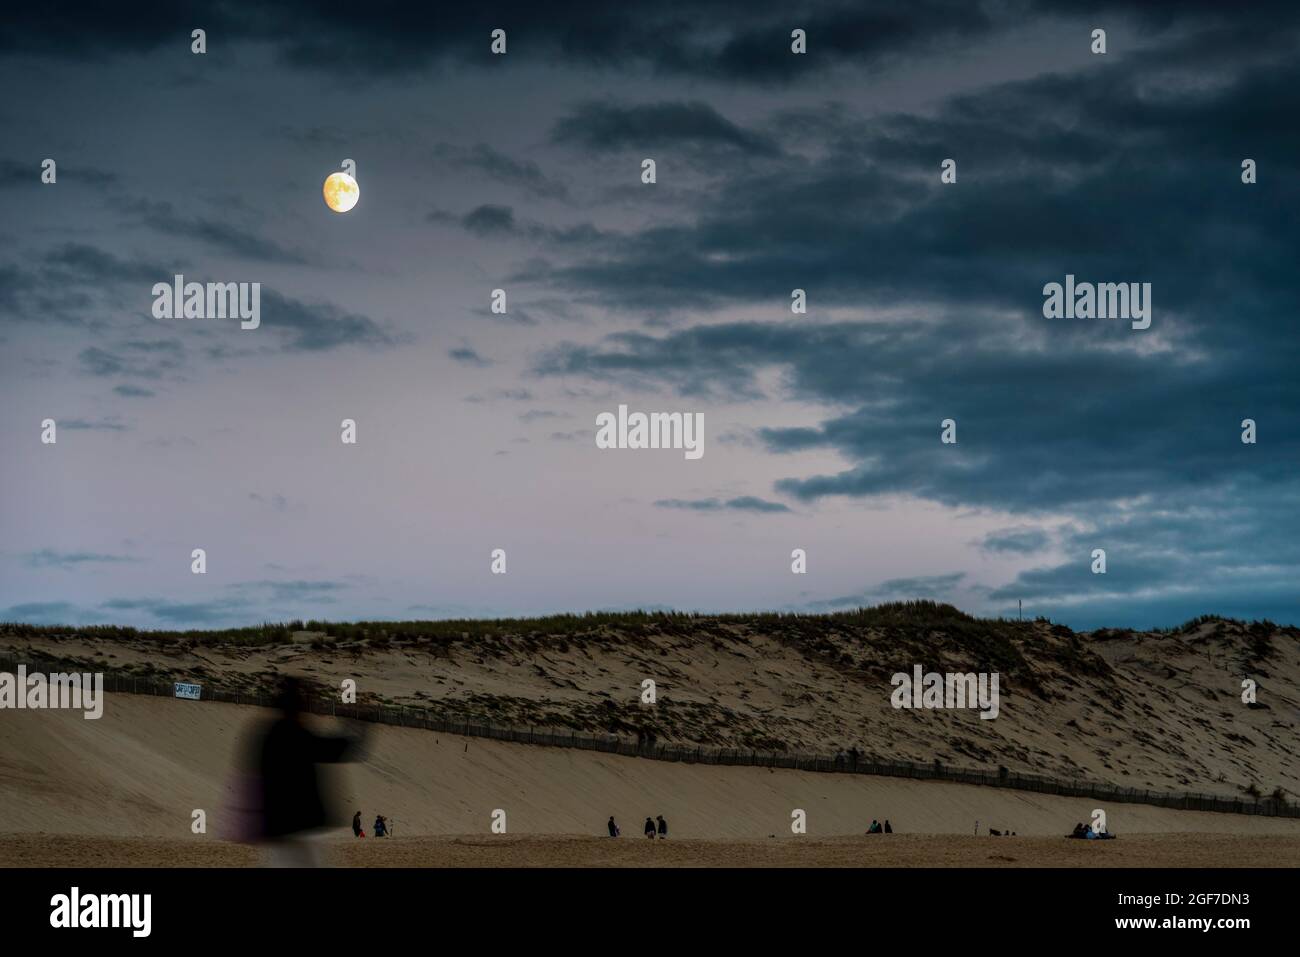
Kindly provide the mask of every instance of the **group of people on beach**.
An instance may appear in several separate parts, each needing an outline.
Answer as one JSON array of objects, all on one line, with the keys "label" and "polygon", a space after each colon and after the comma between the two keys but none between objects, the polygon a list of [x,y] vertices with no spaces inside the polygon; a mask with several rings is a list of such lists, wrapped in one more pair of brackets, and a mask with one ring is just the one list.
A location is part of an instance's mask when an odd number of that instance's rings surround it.
[{"label": "group of people on beach", "polygon": [[[657,836],[661,839],[666,839],[668,835],[668,826],[662,814],[653,819],[647,815],[644,826],[644,836],[652,840]],[[607,829],[610,837],[617,837],[621,836],[621,830],[615,820],[614,816],[611,815],[607,823]]]},{"label": "group of people on beach", "polygon": [[871,834],[893,833],[892,825],[887,818],[882,825],[879,821],[873,819],[871,826],[866,833]]},{"label": "group of people on beach", "polygon": [[[391,829],[388,819],[382,815],[376,815],[372,832],[374,837],[384,837],[391,836]],[[362,838],[367,836],[363,829],[360,809],[354,815],[352,822],[352,829],[355,837]]]},{"label": "group of people on beach", "polygon": [[1105,830],[1095,830],[1091,825],[1083,823],[1076,823],[1072,832],[1068,837],[1074,839],[1100,840],[1114,839],[1114,835]]}]

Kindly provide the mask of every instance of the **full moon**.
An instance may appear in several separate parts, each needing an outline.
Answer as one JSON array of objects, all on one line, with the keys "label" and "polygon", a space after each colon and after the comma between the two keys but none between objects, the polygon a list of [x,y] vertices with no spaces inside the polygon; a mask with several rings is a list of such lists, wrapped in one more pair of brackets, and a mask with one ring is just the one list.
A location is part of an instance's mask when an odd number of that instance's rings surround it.
[{"label": "full moon", "polygon": [[359,199],[359,187],[355,179],[349,174],[342,172],[335,172],[328,176],[324,183],[323,190],[324,199],[328,207],[332,210],[339,213],[346,213],[356,205]]}]

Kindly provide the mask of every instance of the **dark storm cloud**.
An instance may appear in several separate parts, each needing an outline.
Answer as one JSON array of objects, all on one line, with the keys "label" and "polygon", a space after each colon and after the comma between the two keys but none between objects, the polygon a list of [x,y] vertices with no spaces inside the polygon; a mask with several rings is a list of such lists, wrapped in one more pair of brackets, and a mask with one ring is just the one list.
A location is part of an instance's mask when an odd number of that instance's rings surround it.
[{"label": "dark storm cloud", "polygon": [[[1026,613],[1070,620],[1077,627],[1094,627],[1121,622],[1134,627],[1170,626],[1210,609],[1223,616],[1294,621],[1300,613],[1300,598],[1295,589],[1295,569],[1300,566],[1300,542],[1294,525],[1300,498],[1292,489],[1282,492],[1250,482],[1230,492],[1209,492],[1179,499],[1174,509],[1152,500],[1130,509],[1109,511],[1067,538],[1063,549],[1069,557],[1059,564],[1030,569],[988,595],[995,602],[1025,600]],[[1106,550],[1106,573],[1093,574],[1093,550]]]},{"label": "dark storm cloud", "polygon": [[[1217,355],[1194,359],[1116,350],[1107,338],[1068,349],[1027,345],[1020,325],[960,315],[943,321],[828,323],[728,323],[693,327],[656,337],[637,333],[611,336],[600,346],[561,345],[537,359],[538,374],[580,376],[643,386],[666,385],[683,395],[735,401],[762,396],[758,373],[776,368],[793,398],[848,408],[816,425],[758,429],[757,436],[771,452],[834,449],[855,465],[832,475],[784,479],[776,489],[808,502],[830,495],[864,496],[903,492],[951,505],[983,505],[1027,512],[1115,501],[1159,490],[1167,494],[1249,476],[1285,482],[1300,454],[1300,425],[1291,413],[1300,399],[1283,359]],[[1242,446],[1237,404],[1270,425],[1268,446]],[[940,443],[941,420],[956,419],[958,444]],[[1220,396],[1234,395],[1234,407],[1225,410]],[[1063,410],[1062,416],[1038,414],[1043,408]]]},{"label": "dark storm cloud", "polygon": [[735,511],[763,513],[788,513],[792,510],[782,503],[765,500],[754,496],[741,496],[725,500],[711,498],[690,500],[674,499],[659,500],[654,503],[656,507],[707,512],[724,511],[728,510]]},{"label": "dark storm cloud", "polygon": [[776,143],[767,135],[747,130],[728,120],[705,102],[664,102],[626,106],[608,102],[591,102],[582,104],[554,125],[551,136],[554,142],[577,147],[590,152],[598,152],[665,147],[678,145],[698,149],[727,148],[758,156],[775,157],[780,151]]},{"label": "dark storm cloud", "polygon": [[[498,204],[482,204],[460,217],[439,208],[426,214],[425,221],[440,225],[458,225],[474,235],[487,239],[514,238],[553,247],[584,247],[597,248],[606,238],[604,233],[588,222],[565,225],[518,220],[512,207]],[[528,280],[537,270],[525,266],[510,278]],[[553,299],[556,308],[551,311],[557,311],[561,302]],[[547,270],[543,269],[541,275],[546,276]]]},{"label": "dark storm cloud", "polygon": [[[1193,1],[1182,5],[1054,2],[873,4],[831,1],[796,10],[774,0],[613,5],[593,2],[558,10],[534,5],[446,8],[382,3],[365,11],[298,3],[245,10],[174,3],[121,8],[23,5],[0,22],[0,53],[84,59],[126,57],[120,78],[226,67],[229,52],[257,40],[297,67],[338,75],[466,66],[503,75],[517,63],[573,72],[555,87],[611,98],[572,105],[550,128],[568,163],[553,170],[486,145],[434,147],[435,160],[469,181],[482,176],[554,209],[614,151],[652,147],[705,161],[656,196],[646,229],[616,217],[563,227],[528,204],[469,207],[504,190],[458,192],[466,206],[429,220],[473,235],[439,238],[496,254],[514,243],[546,244],[504,280],[536,283],[550,299],[512,293],[507,317],[474,310],[507,340],[515,324],[562,316],[665,321],[669,332],[633,332],[550,349],[536,360],[537,373],[666,390],[710,400],[788,399],[776,426],[752,431],[780,470],[774,489],[812,507],[826,497],[906,496],[1051,520],[1052,534],[1007,528],[974,545],[990,555],[1053,557],[994,592],[995,600],[1134,623],[1134,608],[1158,622],[1207,610],[1300,619],[1294,583],[1300,528],[1289,489],[1300,454],[1294,259],[1300,203],[1296,8]],[[41,255],[24,248],[0,266],[0,308],[7,317],[86,324],[148,313],[147,289],[182,268],[140,259],[127,238],[101,249],[78,240]],[[371,317],[299,302],[264,287],[261,334],[226,326],[184,327],[194,357],[392,346],[401,339]],[[1016,30],[1019,43],[1058,42],[1063,25],[1086,47],[1087,29],[1112,22],[1112,53],[1073,73],[984,88],[970,75],[951,80],[975,92],[951,99],[925,85],[931,63],[945,83],[963,70],[965,47]],[[1145,335],[1119,323],[1043,320],[1041,287],[1069,271],[1083,279],[1153,281],[1156,321]],[[871,73],[902,62],[924,113],[883,115],[746,92],[715,81],[797,85],[831,66],[860,67],[833,95],[868,104]],[[238,255],[292,262],[298,254],[259,237],[248,224],[147,203],[134,212],[164,259],[179,238]],[[268,601],[331,601],[340,583],[244,583],[223,603],[121,598],[121,608],[187,624],[276,615]],[[88,376],[149,381],[180,376],[191,352],[146,349],[98,335],[79,357]],[[926,596],[946,598],[964,582],[957,574],[890,580],[822,607]],[[750,497],[659,501],[659,507],[723,513],[791,511],[777,502]],[[321,126],[290,135],[312,147],[353,141],[353,135]],[[34,183],[39,166],[17,156],[0,177]],[[79,605],[27,604],[31,616],[96,614]],[[487,32],[498,25],[510,30],[510,55],[490,57]],[[728,309],[727,320],[682,328],[689,310]],[[1238,166],[1245,155],[1260,161],[1260,184],[1242,186]],[[209,30],[209,58],[189,56],[189,30]],[[792,287],[809,290],[809,316],[786,313]],[[791,26],[809,30],[809,56],[789,54]],[[940,186],[938,162],[956,157],[960,182]],[[732,321],[755,304],[786,322]],[[1091,548],[1108,549],[1108,575],[1090,575]],[[1259,421],[1260,445],[1239,442],[1240,420]],[[939,422],[957,419],[958,445],[939,444]],[[128,427],[108,418],[60,426],[122,431]],[[554,441],[591,440],[589,431],[551,432]],[[648,71],[688,77],[666,89]],[[484,374],[480,397],[505,397]],[[448,356],[474,365],[468,346]]]},{"label": "dark storm cloud", "polygon": [[53,247],[44,254],[39,270],[42,280],[48,284],[69,283],[95,286],[145,283],[150,284],[172,276],[179,264],[123,258],[87,243],[69,242]]},{"label": "dark storm cloud", "polygon": [[[601,257],[556,268],[554,280],[630,309],[788,302],[792,287],[808,289],[811,315],[780,323],[707,324],[658,336],[629,332],[594,346],[559,346],[538,358],[537,372],[664,385],[682,393],[744,400],[760,394],[758,372],[776,367],[793,397],[839,410],[815,426],[759,430],[772,451],[835,450],[851,464],[837,474],[786,478],[776,488],[802,500],[905,492],[952,505],[977,504],[1022,511],[1113,501],[1155,489],[1174,494],[1252,476],[1281,483],[1300,456],[1300,385],[1293,256],[1300,234],[1292,210],[1300,205],[1300,180],[1279,169],[1269,188],[1241,184],[1238,154],[1268,155],[1278,167],[1292,165],[1294,129],[1277,121],[1300,107],[1300,66],[1266,59],[1280,44],[1266,41],[1246,63],[1221,63],[1219,83],[1156,85],[1139,64],[1084,81],[1053,76],[1007,85],[966,97],[928,117],[889,117],[846,142],[829,142],[820,160],[775,173],[741,174],[702,197],[696,221],[625,235]],[[1120,321],[1043,319],[1042,286],[1070,273],[1096,281],[1152,282],[1154,327],[1142,334]],[[814,319],[822,303],[889,306],[913,316],[856,322]],[[1240,444],[1240,420],[1269,421],[1268,447]],[[938,184],[938,159],[960,156],[958,184]],[[958,422],[958,445],[939,444],[940,420]]]},{"label": "dark storm cloud", "polygon": [[[58,245],[42,253],[34,270],[0,266],[0,307],[16,318],[35,320],[50,318],[89,325],[104,325],[104,313],[119,314],[124,309],[144,319],[149,317],[153,285],[185,270],[183,261],[167,264],[118,256],[92,245],[72,242]],[[366,315],[346,311],[329,303],[306,303],[262,286],[260,297],[261,323],[257,337],[239,345],[264,347],[266,331],[279,338],[279,350],[287,352],[318,352],[349,346],[386,347],[405,340]],[[151,341],[134,340],[88,347],[79,354],[85,373],[94,376],[125,375],[155,379],[183,368],[186,351],[178,339]],[[228,253],[241,249],[249,256],[257,255],[257,244],[245,245],[233,240]],[[227,358],[230,349],[214,345],[205,351],[214,358]],[[199,336],[215,332],[215,327],[193,327]]]},{"label": "dark storm cloud", "polygon": [[7,315],[20,319],[21,302],[39,287],[35,278],[28,272],[11,265],[0,265],[0,309]]},{"label": "dark storm cloud", "polygon": [[[804,111],[805,158],[772,170],[736,164],[718,189],[698,192],[694,218],[608,238],[600,256],[556,262],[547,280],[630,312],[787,304],[792,287],[808,289],[810,315],[779,322],[711,322],[658,334],[624,333],[591,345],[560,344],[537,357],[535,371],[732,401],[754,398],[779,381],[774,399],[794,399],[830,411],[806,425],[757,429],[758,441],[791,463],[774,490],[807,503],[834,496],[910,495],[952,506],[1074,516],[1060,545],[1072,558],[1028,571],[990,596],[995,601],[1031,600],[1039,612],[1138,617],[1168,624],[1170,615],[1245,608],[1294,619],[1298,602],[1286,586],[1300,562],[1300,528],[1289,492],[1300,457],[1300,345],[1292,252],[1300,243],[1300,132],[1284,118],[1300,113],[1300,70],[1290,53],[1300,36],[1293,18],[1249,25],[1254,43],[1225,34],[1226,55],[1211,57],[1212,39],[1198,33],[1084,76],[1048,75],[955,98],[928,114],[884,116],[861,126],[840,110]],[[1042,287],[1069,272],[1086,281],[1151,281],[1154,320],[1145,334],[1120,321],[1043,319]],[[986,551],[1029,556],[1050,544],[1046,532],[996,532],[981,544]],[[893,582],[831,603],[926,595],[919,583]],[[800,452],[837,453],[846,467],[828,474],[799,474]],[[1242,185],[1239,165],[1245,156],[1274,171],[1272,181]],[[1245,418],[1268,424],[1268,441],[1241,443]],[[883,312],[851,320],[826,319],[822,306]],[[1095,577],[1088,568],[1092,547],[1107,548],[1109,571]],[[939,160],[958,158],[958,183],[939,184]],[[941,420],[956,420],[958,444],[940,443]]]},{"label": "dark storm cloud", "polygon": [[[500,59],[489,52],[489,33],[499,26],[509,31],[509,60],[548,65],[557,62],[622,72],[643,70],[756,83],[792,82],[835,65],[879,66],[933,52],[943,54],[987,36],[1049,16],[1134,19],[1149,33],[1179,23],[1229,29],[1242,17],[1232,5],[1198,0],[1171,5],[1057,0],[1003,4],[944,0],[911,0],[907,4],[830,0],[794,10],[783,0],[683,0],[614,4],[596,0],[577,0],[557,8],[511,0],[484,8],[474,5],[422,5],[390,0],[369,5],[362,16],[351,6],[300,1],[247,9],[224,4],[150,2],[114,7],[83,1],[57,4],[20,4],[7,11],[0,28],[0,55],[28,54],[85,59],[138,54],[169,48],[188,55],[191,29],[199,23],[208,31],[210,57],[227,44],[254,41],[270,43],[288,65],[333,73],[400,74],[444,63],[500,69]],[[1248,19],[1267,25],[1294,15],[1294,5],[1255,2]],[[790,54],[790,32],[796,26],[808,31],[808,54]]]},{"label": "dark storm cloud", "polygon": [[[932,115],[887,115],[863,124],[832,110],[809,159],[756,168],[734,163],[720,187],[697,192],[693,220],[605,238],[597,256],[552,266],[550,281],[628,310],[675,309],[772,300],[802,286],[818,304],[952,302],[1036,310],[1043,281],[1071,270],[1082,277],[1120,269],[1157,283],[1166,309],[1205,308],[1204,286],[1222,290],[1236,284],[1272,297],[1247,306],[1278,305],[1289,260],[1282,251],[1296,229],[1289,212],[1300,199],[1300,130],[1278,120],[1296,110],[1300,66],[1280,57],[1300,40],[1300,30],[1275,25],[1249,60],[1215,62],[1216,80],[1210,84],[1172,53],[1162,73],[1156,56],[1125,61],[1089,77],[1049,75],[953,99]],[[1239,161],[1248,154],[1275,171],[1269,189],[1244,190]],[[949,156],[958,160],[958,184],[939,184],[939,162]],[[1191,266],[1201,282],[1185,282]]]},{"label": "dark storm cloud", "polygon": [[206,217],[181,215],[167,201],[131,200],[115,203],[114,207],[131,216],[144,225],[169,236],[196,240],[235,257],[262,262],[290,264],[307,264],[312,260],[301,252],[287,249],[240,226]]},{"label": "dark storm cloud", "polygon": [[486,204],[476,208],[462,218],[461,223],[468,231],[485,236],[508,233],[514,229],[514,218],[512,208],[505,206]]},{"label": "dark storm cloud", "polygon": [[762,367],[782,361],[788,346],[807,345],[803,330],[755,323],[732,323],[701,326],[659,337],[633,332],[609,335],[600,346],[587,346],[564,342],[544,351],[536,360],[534,371],[543,376],[582,376],[608,381],[628,382],[649,388],[665,383],[681,394],[733,399],[762,398],[756,375]]},{"label": "dark storm cloud", "polygon": [[96,304],[101,301],[111,279],[105,277],[103,285],[90,278],[78,278],[79,266],[69,266],[53,261],[31,267],[12,263],[0,265],[0,307],[6,319],[34,323],[53,322],[70,325],[97,325],[92,316]]},{"label": "dark storm cloud", "polygon": [[107,316],[129,309],[132,301],[140,301],[142,310],[147,309],[149,301],[147,294],[153,283],[181,268],[181,262],[166,263],[154,260],[119,256],[87,243],[66,242],[26,255],[32,265],[0,264],[0,306],[8,317],[29,322],[55,322],[98,329],[108,325]]},{"label": "dark storm cloud", "polygon": [[175,339],[161,340],[132,340],[122,341],[109,349],[96,346],[85,348],[79,355],[82,371],[90,376],[128,376],[147,379],[159,379],[165,375],[178,372],[185,363],[185,351],[181,342]]},{"label": "dark storm cloud", "polygon": [[259,331],[268,329],[283,336],[282,350],[288,352],[318,352],[349,346],[383,347],[397,345],[401,339],[397,334],[387,331],[372,319],[364,315],[347,312],[327,303],[309,304],[263,288],[261,294],[262,325]]},{"label": "dark storm cloud", "polygon": [[435,161],[443,165],[478,173],[503,184],[517,188],[538,199],[567,199],[568,189],[562,182],[545,174],[535,161],[529,160],[518,160],[484,143],[480,143],[469,149],[446,143],[440,143],[433,149]]},{"label": "dark storm cloud", "polygon": [[[1300,504],[1300,494],[1293,488],[1272,490],[1257,480],[1244,480],[1230,489],[1200,491],[1183,495],[1172,508],[1156,496],[1126,508],[1106,508],[1067,533],[1061,548],[1071,558],[1059,564],[1023,571],[1013,583],[990,594],[993,599],[1020,597],[1061,602],[1082,595],[1135,596],[1172,587],[1197,588],[1212,580],[1217,587],[1256,588],[1262,593],[1279,594],[1288,588],[1300,563],[1300,540],[1295,536],[1294,517]],[[1094,574],[1091,569],[1096,548],[1106,552],[1106,573]]]},{"label": "dark storm cloud", "polygon": [[[278,4],[251,10],[196,3],[147,3],[109,9],[93,3],[16,6],[0,26],[0,54],[30,53],[64,57],[106,57],[147,52],[171,45],[188,54],[191,28],[200,23],[208,31],[210,52],[220,50],[219,44],[253,40],[269,42],[289,65],[338,73],[400,74],[442,62],[495,67],[488,36],[496,26],[508,29],[510,58],[535,63],[563,62],[621,70],[644,69],[745,80],[784,80],[835,62],[900,56],[960,37],[986,33],[994,24],[979,8],[954,0],[915,0],[902,6],[836,2],[815,4],[813,11],[797,17],[779,0],[752,0],[739,8],[730,0],[670,0],[666,2],[617,4],[582,0],[555,9],[513,0],[487,8],[383,2],[371,5],[361,17],[350,7],[303,2]],[[798,58],[789,52],[792,21],[810,31],[810,56]]]}]

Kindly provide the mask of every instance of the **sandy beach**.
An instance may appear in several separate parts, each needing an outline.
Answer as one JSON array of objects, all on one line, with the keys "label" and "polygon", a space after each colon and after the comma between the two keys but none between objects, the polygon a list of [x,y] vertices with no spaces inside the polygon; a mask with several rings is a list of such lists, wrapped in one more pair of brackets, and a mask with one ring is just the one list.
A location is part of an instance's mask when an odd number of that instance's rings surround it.
[{"label": "sandy beach", "polygon": [[[360,761],[329,769],[332,796],[341,816],[360,809],[367,824],[379,812],[393,820],[394,839],[354,841],[345,825],[320,840],[325,861],[348,866],[1003,866],[1240,866],[1293,866],[1300,851],[1300,820],[1173,810],[1129,803],[1104,807],[1110,827],[1121,839],[1104,845],[1063,839],[1075,821],[1089,820],[1096,801],[940,782],[756,768],[700,766],[441,735],[426,731],[313,719],[315,728],[366,732],[365,754]],[[10,712],[0,726],[0,862],[33,864],[243,866],[259,862],[259,849],[225,842],[240,744],[269,716],[263,708],[112,694],[97,722],[68,711]],[[660,813],[671,823],[671,839],[650,843],[639,836],[643,818]],[[872,819],[890,819],[897,834],[870,837],[863,834]],[[600,836],[613,813],[626,835],[616,842]],[[794,836],[789,827],[796,808],[806,813],[807,834]],[[194,809],[205,811],[207,834],[191,834]],[[492,815],[504,810],[507,832],[491,833]],[[1016,838],[987,837],[988,828],[1018,832]]]}]

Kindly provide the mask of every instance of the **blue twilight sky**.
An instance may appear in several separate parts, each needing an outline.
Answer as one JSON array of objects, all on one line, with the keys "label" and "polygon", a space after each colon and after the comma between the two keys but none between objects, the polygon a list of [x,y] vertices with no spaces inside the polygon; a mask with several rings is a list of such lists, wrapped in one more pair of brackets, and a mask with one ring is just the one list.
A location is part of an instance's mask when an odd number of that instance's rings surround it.
[{"label": "blue twilight sky", "polygon": [[[831,610],[891,599],[931,597],[979,614],[1042,614],[1078,627],[1171,625],[1204,613],[1300,623],[1300,421],[1297,249],[1300,245],[1300,8],[1286,4],[1017,2],[668,3],[275,5],[274,11],[182,3],[26,5],[1,24],[0,164],[0,620],[207,628],[290,618],[433,618],[632,608]],[[261,282],[261,328],[244,331],[232,320],[155,320],[151,288],[178,273],[196,281]],[[704,413],[706,454],[596,449],[595,416],[617,409]],[[1043,318],[1043,286],[1072,274],[1084,282],[1151,282],[1151,328],[1116,320]],[[325,208],[320,184],[347,157],[356,161],[361,203],[343,216]],[[190,574],[191,549],[207,550],[207,575]],[[208,53],[191,54],[191,29],[206,29]],[[792,549],[807,550],[808,574],[791,574]],[[793,288],[807,290],[807,315],[790,313]],[[507,30],[507,54],[489,52],[492,29]],[[507,550],[507,575],[490,574],[494,548]],[[790,52],[792,29],[807,31],[807,55]],[[340,442],[342,419],[357,421],[357,445]],[[507,290],[506,315],[488,309],[494,288]],[[44,418],[58,422],[57,444],[40,443]],[[39,182],[44,158],[57,160],[57,183]],[[1091,574],[1094,548],[1107,550],[1107,574]],[[957,160],[957,183],[940,183],[944,159]],[[957,444],[939,442],[946,418],[957,421]],[[645,157],[656,160],[657,183],[640,182]],[[1245,418],[1256,420],[1257,443],[1240,441]],[[1258,182],[1242,184],[1245,158],[1256,160]],[[1106,54],[1091,52],[1095,28],[1106,30]]]}]

